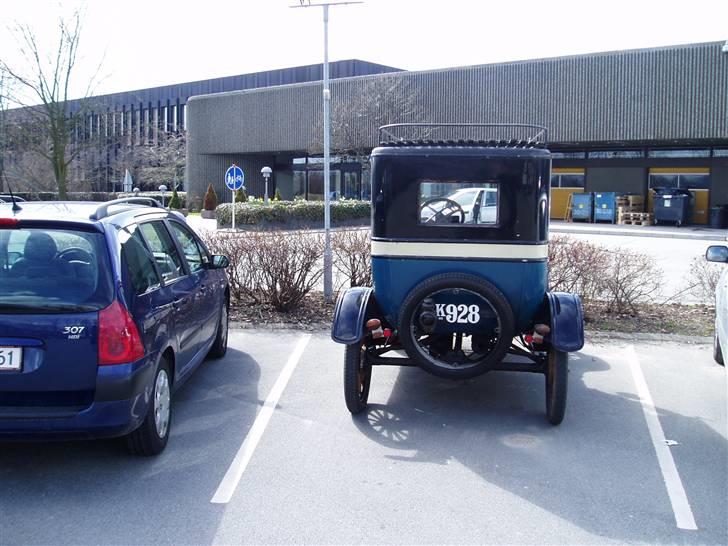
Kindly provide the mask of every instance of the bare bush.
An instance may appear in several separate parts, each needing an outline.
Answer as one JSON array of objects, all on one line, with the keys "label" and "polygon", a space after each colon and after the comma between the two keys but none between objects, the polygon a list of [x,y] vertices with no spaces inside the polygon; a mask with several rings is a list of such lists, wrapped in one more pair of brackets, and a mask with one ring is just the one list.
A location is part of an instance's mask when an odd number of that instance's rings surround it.
[{"label": "bare bush", "polygon": [[227,270],[231,300],[237,302],[241,301],[244,297],[255,298],[255,289],[257,284],[255,268],[250,267],[251,247],[251,240],[245,236],[237,236],[218,231],[201,233],[202,236],[211,252],[227,256],[230,264]]},{"label": "bare bush", "polygon": [[320,261],[323,251],[321,236],[300,232],[279,232],[251,233],[252,247],[250,266],[257,269],[257,288],[267,302],[279,311],[288,311],[299,305],[301,301],[316,285],[323,273]]},{"label": "bare bush", "polygon": [[227,271],[230,283],[231,297],[238,302],[250,301],[269,304],[279,311],[287,312],[298,306],[306,295],[315,287],[323,274],[320,262],[323,247],[320,236],[302,232],[249,232],[238,234],[218,232],[204,236],[208,245],[213,252],[226,255],[231,262]]},{"label": "bare bush", "polygon": [[332,238],[332,249],[334,257],[334,267],[346,280],[350,287],[361,286],[371,286],[372,282],[371,261],[371,236],[369,230],[347,230],[335,232]]},{"label": "bare bush", "polygon": [[714,305],[716,287],[723,269],[723,265],[709,262],[702,256],[696,256],[691,262],[689,271],[687,275],[686,290],[702,303],[708,305]]},{"label": "bare bush", "polygon": [[554,236],[550,238],[549,249],[549,290],[554,291],[560,291],[578,294],[586,302],[599,299],[605,288],[605,282],[610,265],[609,249],[584,241],[575,240],[567,236]]},{"label": "bare bush", "polygon": [[604,280],[604,298],[607,304],[607,310],[622,313],[626,312],[637,313],[637,304],[652,302],[659,293],[662,283],[663,274],[656,264],[654,258],[642,253],[625,249],[615,249],[609,251],[610,262],[608,272]]}]

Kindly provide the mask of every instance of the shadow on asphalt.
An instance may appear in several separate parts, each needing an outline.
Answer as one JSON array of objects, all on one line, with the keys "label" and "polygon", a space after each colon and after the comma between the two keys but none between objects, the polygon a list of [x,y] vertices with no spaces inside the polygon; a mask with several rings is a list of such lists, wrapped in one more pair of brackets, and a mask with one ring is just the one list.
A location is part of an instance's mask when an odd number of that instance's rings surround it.
[{"label": "shadow on asphalt", "polygon": [[166,449],[159,457],[141,458],[127,454],[122,439],[97,441],[0,443],[0,512],[3,521],[0,534],[1,543],[172,543],[176,544],[211,543],[223,512],[209,502],[255,418],[259,407],[258,388],[261,367],[246,353],[229,348],[224,359],[205,361],[173,396],[171,435]]},{"label": "shadow on asphalt", "polygon": [[[535,374],[493,372],[472,380],[457,382],[436,378],[416,368],[401,368],[386,405],[370,404],[367,413],[353,417],[354,424],[368,437],[389,448],[401,449],[404,455],[388,455],[394,460],[447,465],[450,460],[459,462],[489,482],[591,533],[624,542],[674,542],[681,532],[687,542],[720,543],[725,539],[726,521],[701,521],[700,512],[695,515],[699,531],[683,532],[677,529],[638,398],[628,393],[610,394],[588,387],[584,380],[587,374],[599,374],[612,369],[606,361],[583,352],[571,357],[567,411],[564,422],[555,428],[545,420],[545,377]],[[660,420],[685,421],[707,450],[713,450],[714,461],[721,461],[720,453],[726,454],[726,441],[699,419],[660,410]],[[723,506],[706,507],[704,513],[725,514],[726,502],[723,498]],[[376,382],[376,367],[372,380]]]}]

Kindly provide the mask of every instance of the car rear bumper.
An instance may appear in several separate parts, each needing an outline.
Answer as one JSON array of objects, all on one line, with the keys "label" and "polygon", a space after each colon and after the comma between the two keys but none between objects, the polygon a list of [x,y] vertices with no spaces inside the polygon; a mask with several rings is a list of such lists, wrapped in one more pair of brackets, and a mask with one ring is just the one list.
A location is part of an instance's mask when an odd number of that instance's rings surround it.
[{"label": "car rear bumper", "polygon": [[0,406],[0,439],[73,438],[105,438],[125,435],[137,428],[146,416],[151,396],[151,382],[154,372],[153,359],[148,355],[142,361],[132,364],[99,367],[94,401],[88,407],[14,407]]}]

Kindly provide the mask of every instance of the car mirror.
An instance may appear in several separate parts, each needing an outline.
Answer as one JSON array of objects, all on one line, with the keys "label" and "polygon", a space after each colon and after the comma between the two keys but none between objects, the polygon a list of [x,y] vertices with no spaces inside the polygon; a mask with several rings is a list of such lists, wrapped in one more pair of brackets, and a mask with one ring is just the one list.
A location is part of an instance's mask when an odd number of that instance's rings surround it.
[{"label": "car mirror", "polygon": [[706,260],[710,262],[728,263],[728,247],[720,245],[709,246],[706,252]]},{"label": "car mirror", "polygon": [[213,269],[223,269],[229,267],[229,260],[227,256],[221,255],[213,255],[212,258],[212,262],[211,264]]}]

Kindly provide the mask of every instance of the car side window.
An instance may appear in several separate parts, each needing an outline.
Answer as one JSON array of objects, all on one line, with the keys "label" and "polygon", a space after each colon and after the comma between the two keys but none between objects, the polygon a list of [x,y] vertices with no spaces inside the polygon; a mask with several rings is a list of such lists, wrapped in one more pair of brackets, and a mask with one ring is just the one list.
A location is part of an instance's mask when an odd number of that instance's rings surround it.
[{"label": "car side window", "polygon": [[140,233],[135,225],[120,231],[121,250],[122,260],[126,265],[133,286],[136,294],[140,295],[159,286],[160,281],[152,260],[153,259],[146,247]]},{"label": "car side window", "polygon": [[181,259],[169,233],[162,222],[158,221],[153,221],[140,224],[140,229],[153,255],[157,267],[161,274],[164,281],[168,282],[185,275]]},{"label": "car side window", "polygon": [[180,245],[190,268],[191,273],[198,272],[204,268],[204,264],[208,261],[206,253],[202,252],[193,234],[188,229],[176,222],[169,222],[173,235]]}]

